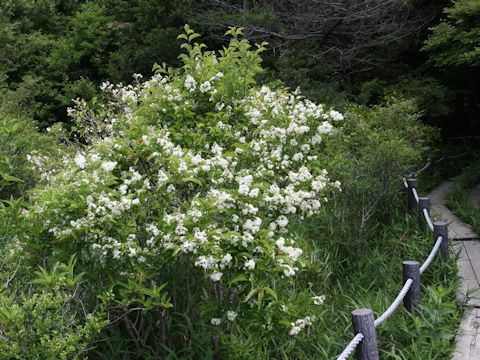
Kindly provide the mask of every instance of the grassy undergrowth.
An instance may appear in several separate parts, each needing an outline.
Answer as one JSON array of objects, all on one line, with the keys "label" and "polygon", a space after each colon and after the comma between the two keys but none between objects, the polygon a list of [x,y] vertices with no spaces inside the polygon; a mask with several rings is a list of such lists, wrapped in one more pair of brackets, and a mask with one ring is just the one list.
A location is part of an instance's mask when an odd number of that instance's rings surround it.
[{"label": "grassy undergrowth", "polygon": [[447,206],[466,223],[472,226],[476,233],[480,233],[480,209],[467,198],[471,189],[480,182],[480,162],[478,159],[465,168],[465,169],[459,177],[458,182],[454,188],[447,194]]},{"label": "grassy undergrowth", "polygon": [[[374,237],[369,237],[368,242],[353,247],[335,234],[339,229],[318,228],[316,221],[305,222],[296,226],[296,233],[310,240],[313,267],[297,279],[298,283],[310,283],[312,292],[325,294],[321,319],[305,332],[301,340],[282,341],[275,345],[277,359],[335,359],[352,339],[351,312],[356,309],[365,307],[373,309],[376,318],[382,314],[396,297],[402,286],[402,261],[409,260],[425,261],[433,244],[431,233],[419,231],[416,218],[399,209],[389,224],[376,231]],[[463,314],[454,294],[458,285],[456,261],[454,256],[444,261],[438,256],[422,275],[422,298],[420,308],[414,313],[408,313],[402,304],[393,315],[377,328],[378,343],[381,359],[423,360],[438,359],[449,359],[454,349],[455,333]],[[245,341],[242,353],[245,359],[271,359],[272,348],[262,350],[262,339],[244,333]],[[111,347],[109,355],[119,359],[129,359],[121,337],[112,336],[109,341]],[[302,296],[298,289],[292,288],[290,296]],[[292,347],[295,354],[292,358]]]},{"label": "grassy undergrowth", "polygon": [[[377,232],[377,236],[369,241],[369,248],[352,248],[349,244],[339,243],[333,244],[317,243],[318,249],[333,254],[328,261],[332,271],[327,283],[323,285],[323,290],[327,295],[322,326],[315,327],[316,334],[309,338],[316,339],[318,349],[318,358],[332,359],[339,354],[352,338],[350,314],[353,309],[365,307],[373,309],[376,317],[386,310],[398,293],[402,285],[402,260],[416,260],[422,263],[426,258],[433,244],[432,234],[419,232],[416,219],[399,211],[390,224]],[[381,358],[396,359],[447,359],[453,350],[455,332],[463,313],[455,298],[455,291],[458,284],[455,259],[453,257],[444,262],[438,257],[422,276],[422,301],[420,310],[412,314],[408,313],[402,306],[385,322],[377,330]],[[298,358],[314,358],[307,354]]]}]

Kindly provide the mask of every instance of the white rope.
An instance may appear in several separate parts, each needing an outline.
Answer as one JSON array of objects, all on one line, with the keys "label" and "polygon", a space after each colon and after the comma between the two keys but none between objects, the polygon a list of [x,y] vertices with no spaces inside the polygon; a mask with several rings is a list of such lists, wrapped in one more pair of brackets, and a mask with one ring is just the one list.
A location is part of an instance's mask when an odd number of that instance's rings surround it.
[{"label": "white rope", "polygon": [[416,188],[412,188],[412,192],[417,203],[419,203],[419,198],[418,194],[416,190]]},{"label": "white rope", "polygon": [[403,181],[405,188],[408,188],[408,184],[405,178],[403,178]]},{"label": "white rope", "polygon": [[[413,171],[410,173],[408,175],[409,178],[424,171],[431,166],[433,162],[433,158],[431,157],[429,157],[426,163],[421,169]],[[444,158],[440,159],[443,160],[443,159]]]},{"label": "white rope", "polygon": [[413,280],[409,278],[405,283],[402,289],[390,306],[385,312],[374,321],[374,326],[377,327],[391,316],[401,303],[408,292],[413,282]]},{"label": "white rope", "polygon": [[347,360],[349,357],[353,352],[361,341],[363,340],[364,336],[362,333],[357,333],[357,334],[347,346],[342,353],[338,356],[337,360]]},{"label": "white rope", "polygon": [[428,168],[432,164],[432,160],[430,157],[424,167],[419,170],[415,171],[416,174],[417,172],[417,174],[422,172]]},{"label": "white rope", "polygon": [[428,267],[433,260],[442,242],[443,238],[442,236],[439,236],[437,239],[435,244],[431,252],[428,257],[424,263],[420,268],[420,274],[422,274]]},{"label": "white rope", "polygon": [[426,221],[431,231],[433,231],[434,230],[433,223],[432,223],[430,215],[427,209],[425,208],[423,208],[423,213]]},{"label": "white rope", "polygon": [[435,164],[440,162],[444,160],[446,156],[444,155],[438,159],[434,161]]}]

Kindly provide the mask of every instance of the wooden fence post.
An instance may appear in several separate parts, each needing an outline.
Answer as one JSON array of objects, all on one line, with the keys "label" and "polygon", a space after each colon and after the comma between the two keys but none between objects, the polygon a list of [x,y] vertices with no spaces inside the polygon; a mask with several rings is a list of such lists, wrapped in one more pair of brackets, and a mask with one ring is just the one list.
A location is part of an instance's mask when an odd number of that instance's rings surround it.
[{"label": "wooden fence post", "polygon": [[428,214],[430,214],[430,199],[427,197],[421,197],[419,198],[418,209],[418,223],[422,230],[423,229],[424,229],[427,223],[423,213],[423,209],[426,209]]},{"label": "wooden fence post", "polygon": [[215,332],[212,334],[212,338],[211,338],[214,351],[214,354],[213,359],[216,360],[221,360],[220,349],[219,351],[220,336],[218,332]]},{"label": "wooden fence post", "polygon": [[419,305],[421,296],[420,273],[420,266],[419,262],[415,261],[403,261],[403,283],[405,283],[409,278],[413,280],[411,286],[404,299],[404,305],[410,312],[416,308]]},{"label": "wooden fence post", "polygon": [[412,211],[413,210],[416,208],[417,204],[417,203],[412,191],[413,188],[417,189],[418,185],[417,179],[406,179],[408,187],[407,189],[408,193],[407,195],[408,197],[408,210]]},{"label": "wooden fence post", "polygon": [[374,317],[372,309],[363,308],[352,311],[352,320],[354,332],[355,335],[360,332],[364,335],[363,339],[357,347],[356,350],[356,356],[357,360],[379,360],[379,355],[378,351],[377,342],[376,330],[374,324]]},{"label": "wooden fence post", "polygon": [[446,222],[442,221],[438,221],[433,223],[434,229],[434,241],[435,243],[438,237],[438,236],[442,236],[443,240],[440,246],[440,252],[443,259],[447,259],[449,255],[448,246],[448,226]]}]

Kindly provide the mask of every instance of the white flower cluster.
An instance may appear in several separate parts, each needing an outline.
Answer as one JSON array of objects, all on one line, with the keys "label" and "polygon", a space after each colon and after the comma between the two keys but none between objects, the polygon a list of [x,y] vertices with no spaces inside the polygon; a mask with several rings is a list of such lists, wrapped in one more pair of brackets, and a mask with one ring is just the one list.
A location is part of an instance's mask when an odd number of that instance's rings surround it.
[{"label": "white flower cluster", "polygon": [[[113,258],[147,258],[162,251],[154,246],[169,249],[178,248],[181,252],[196,254],[195,265],[209,272],[211,281],[220,281],[224,270],[234,263],[230,259],[236,252],[257,249],[257,234],[276,244],[276,250],[268,255],[283,271],[284,276],[293,276],[301,268],[297,263],[303,252],[300,248],[294,246],[294,239],[286,238],[289,216],[311,216],[319,212],[325,188],[337,186],[331,184],[326,171],[310,165],[318,160],[318,144],[320,138],[334,130],[328,119],[340,120],[341,116],[335,111],[324,112],[323,107],[292,94],[274,91],[265,86],[239,103],[237,110],[246,114],[246,124],[234,134],[241,142],[233,147],[243,151],[228,152],[227,144],[207,143],[204,150],[197,152],[185,149],[173,139],[169,131],[156,127],[150,127],[138,147],[152,147],[151,170],[141,173],[135,167],[121,173],[117,188],[106,187],[99,191],[123,158],[124,131],[97,140],[98,148],[108,149],[103,156],[99,156],[96,149],[93,153],[78,152],[73,160],[78,170],[86,170],[90,163],[94,169],[102,169],[104,173],[94,170],[81,174],[71,173],[76,179],[70,186],[88,186],[91,190],[87,203],[87,215],[77,218],[53,226],[52,232],[63,236],[74,230],[103,227],[106,220],[120,217],[161,189],[166,189],[165,197],[173,199],[181,206],[166,208],[163,217],[157,218],[156,229],[137,227],[137,232],[148,233],[146,241],[128,243],[110,234],[89,236],[96,242],[92,247],[100,252],[103,259],[110,253]],[[119,101],[141,98],[148,102],[150,93],[156,88],[155,101],[177,102],[185,97],[180,90],[157,75],[139,88],[104,85],[105,89],[120,97]],[[207,191],[185,193],[183,179],[192,178],[205,183]],[[214,82],[224,77],[221,72],[200,84],[200,92],[212,92]],[[203,211],[199,198],[203,198],[213,204],[217,215],[212,219],[210,213]],[[190,92],[195,90],[198,82],[191,75],[187,75],[182,85]],[[259,267],[253,257],[240,267],[251,272]],[[135,117],[126,116],[122,129],[135,126]],[[209,217],[207,230],[195,224],[205,223]],[[233,126],[222,124],[222,130],[229,131]],[[127,114],[135,114],[135,109],[128,109]],[[188,208],[181,204],[185,201],[189,202]],[[251,128],[256,130],[253,137]],[[268,229],[265,234],[260,229]]]},{"label": "white flower cluster", "polygon": [[296,321],[291,323],[291,328],[289,332],[289,334],[294,336],[297,335],[308,326],[311,326],[316,319],[316,317],[314,316],[308,316],[304,318],[296,320]]},{"label": "white flower cluster", "polygon": [[313,303],[316,305],[320,305],[324,303],[325,299],[325,295],[319,295],[321,296],[316,296],[312,297]]}]

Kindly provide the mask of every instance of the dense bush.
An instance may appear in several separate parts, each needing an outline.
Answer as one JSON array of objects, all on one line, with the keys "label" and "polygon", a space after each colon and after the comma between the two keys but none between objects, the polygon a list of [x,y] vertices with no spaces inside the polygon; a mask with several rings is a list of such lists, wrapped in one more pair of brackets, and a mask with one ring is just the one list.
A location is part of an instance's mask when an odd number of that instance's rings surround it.
[{"label": "dense bush", "polygon": [[431,53],[431,60],[437,67],[446,67],[451,66],[456,67],[464,65],[478,67],[480,64],[480,52],[478,46],[478,36],[479,26],[478,21],[480,14],[480,1],[476,0],[453,0],[450,7],[445,8],[446,20],[431,28],[432,33],[425,43],[423,50]]},{"label": "dense bush", "polygon": [[0,199],[7,199],[20,196],[39,181],[41,174],[37,170],[37,165],[42,165],[43,160],[48,160],[48,165],[42,169],[44,176],[48,176],[62,151],[67,151],[58,144],[58,139],[56,135],[50,134],[42,134],[38,132],[35,122],[26,115],[20,113],[4,103],[0,110]]},{"label": "dense bush", "polygon": [[449,115],[452,111],[452,100],[453,94],[448,88],[440,83],[437,79],[430,77],[424,77],[418,78],[412,77],[400,78],[397,83],[389,85],[387,82],[374,79],[363,84],[361,91],[357,98],[358,101],[364,104],[373,105],[383,104],[392,98],[402,99],[414,102],[422,116],[428,119],[433,119]]},{"label": "dense bush", "polygon": [[67,264],[55,264],[51,270],[40,268],[37,275],[27,287],[23,286],[15,278],[15,272],[8,278],[2,280],[2,286],[0,290],[0,330],[2,334],[2,340],[0,344],[1,359],[66,359],[79,358],[89,346],[106,323],[101,310],[87,314],[82,306],[81,294],[83,290],[80,284],[82,274],[74,274],[75,261],[73,257]]},{"label": "dense bush", "polygon": [[427,156],[432,155],[432,141],[436,136],[436,130],[421,123],[415,102],[410,100],[396,100],[392,98],[389,105],[370,108],[359,105],[352,105],[347,109],[341,132],[334,133],[332,141],[328,142],[325,154],[328,160],[331,174],[342,182],[342,193],[335,196],[335,207],[336,222],[343,224],[340,228],[350,233],[349,238],[364,246],[372,229],[376,229],[382,223],[388,223],[398,207],[399,196],[403,196],[399,186],[400,180],[412,164],[420,164]]}]

